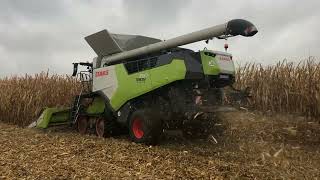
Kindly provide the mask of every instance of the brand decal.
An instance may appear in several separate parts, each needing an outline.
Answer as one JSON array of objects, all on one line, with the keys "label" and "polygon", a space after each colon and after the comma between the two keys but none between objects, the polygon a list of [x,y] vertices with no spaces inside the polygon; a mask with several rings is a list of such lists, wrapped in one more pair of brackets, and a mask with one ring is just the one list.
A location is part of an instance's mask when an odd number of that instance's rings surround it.
[{"label": "brand decal", "polygon": [[96,71],[95,76],[96,77],[107,76],[108,74],[108,70],[104,70],[102,71]]},{"label": "brand decal", "polygon": [[231,61],[231,58],[228,56],[219,56],[219,59],[225,61]]},{"label": "brand decal", "polygon": [[140,76],[136,78],[136,81],[139,82],[145,82],[146,78],[147,80],[148,74],[144,73],[138,75]]},{"label": "brand decal", "polygon": [[215,61],[214,60],[210,60],[208,63],[208,65],[212,67],[213,66],[215,66]]}]

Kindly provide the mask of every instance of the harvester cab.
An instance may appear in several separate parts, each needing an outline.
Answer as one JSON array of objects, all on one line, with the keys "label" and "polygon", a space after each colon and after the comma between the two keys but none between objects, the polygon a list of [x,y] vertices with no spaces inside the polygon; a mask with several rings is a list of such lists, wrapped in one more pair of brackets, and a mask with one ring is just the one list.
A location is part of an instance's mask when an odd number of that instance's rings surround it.
[{"label": "harvester cab", "polygon": [[[81,85],[80,95],[84,93],[90,93],[92,89],[92,80],[93,64],[88,62],[81,62],[77,63],[73,63],[73,71],[72,75],[74,78],[75,76],[77,80],[80,81]],[[85,70],[81,70],[79,73],[78,70],[79,65],[85,67]]]},{"label": "harvester cab", "polygon": [[[138,143],[157,143],[164,129],[182,129],[185,135],[208,132],[213,123],[212,116],[222,104],[223,88],[233,84],[235,79],[235,69],[231,53],[209,50],[196,51],[178,47],[186,44],[214,38],[226,38],[239,35],[249,37],[257,33],[256,27],[246,20],[236,19],[226,23],[164,41],[154,38],[137,35],[114,34],[104,30],[84,38],[97,54],[92,63],[74,63],[74,75],[78,74],[83,82],[82,76],[89,76],[90,84],[89,91],[85,93],[81,92],[75,99],[69,111],[69,117],[65,119],[82,134],[92,131],[102,137],[125,131],[129,133],[131,140]],[[78,64],[88,66],[88,71],[77,73]],[[51,122],[50,118],[55,117],[54,113],[46,116],[46,121]],[[45,121],[41,119],[37,122]],[[199,125],[195,125],[196,121]]]},{"label": "harvester cab", "polygon": [[78,63],[73,63],[73,71],[72,76],[76,76],[78,73],[78,67],[79,65],[84,66],[85,66],[87,70],[86,72],[90,72],[88,73],[92,72],[93,64],[88,62],[80,62]]}]

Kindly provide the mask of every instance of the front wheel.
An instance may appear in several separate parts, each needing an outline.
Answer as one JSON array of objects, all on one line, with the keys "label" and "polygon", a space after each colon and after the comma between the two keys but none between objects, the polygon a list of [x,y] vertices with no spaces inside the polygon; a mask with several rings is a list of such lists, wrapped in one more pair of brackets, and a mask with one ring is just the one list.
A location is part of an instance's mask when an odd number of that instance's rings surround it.
[{"label": "front wheel", "polygon": [[140,109],[132,113],[129,120],[129,133],[130,137],[134,142],[138,143],[153,144],[151,145],[157,144],[163,131],[162,123],[159,114],[154,111],[150,109]]}]

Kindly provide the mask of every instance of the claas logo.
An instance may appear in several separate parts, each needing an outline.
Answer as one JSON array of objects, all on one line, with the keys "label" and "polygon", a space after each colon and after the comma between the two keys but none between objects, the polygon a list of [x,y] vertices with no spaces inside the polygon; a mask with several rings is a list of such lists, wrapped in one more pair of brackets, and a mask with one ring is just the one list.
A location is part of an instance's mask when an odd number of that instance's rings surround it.
[{"label": "claas logo", "polygon": [[227,56],[220,56],[220,58],[219,56],[220,60],[227,61],[231,61],[231,57]]},{"label": "claas logo", "polygon": [[107,76],[108,74],[108,70],[104,70],[102,71],[98,71],[95,73],[95,77]]}]

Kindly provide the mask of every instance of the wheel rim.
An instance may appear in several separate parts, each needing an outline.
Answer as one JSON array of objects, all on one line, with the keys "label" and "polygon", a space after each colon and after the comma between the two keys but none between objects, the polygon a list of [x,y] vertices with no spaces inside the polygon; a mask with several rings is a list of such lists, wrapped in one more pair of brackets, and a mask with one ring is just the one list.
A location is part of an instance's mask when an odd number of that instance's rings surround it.
[{"label": "wheel rim", "polygon": [[140,118],[135,118],[133,121],[132,130],[134,135],[137,139],[141,139],[143,137],[144,133],[144,132],[142,128],[142,122]]},{"label": "wheel rim", "polygon": [[105,126],[105,122],[104,119],[100,118],[99,117],[96,121],[96,133],[98,137],[104,137]]},{"label": "wheel rim", "polygon": [[79,116],[77,122],[77,127],[80,134],[85,134],[87,131],[88,123],[87,118],[83,116]]}]

